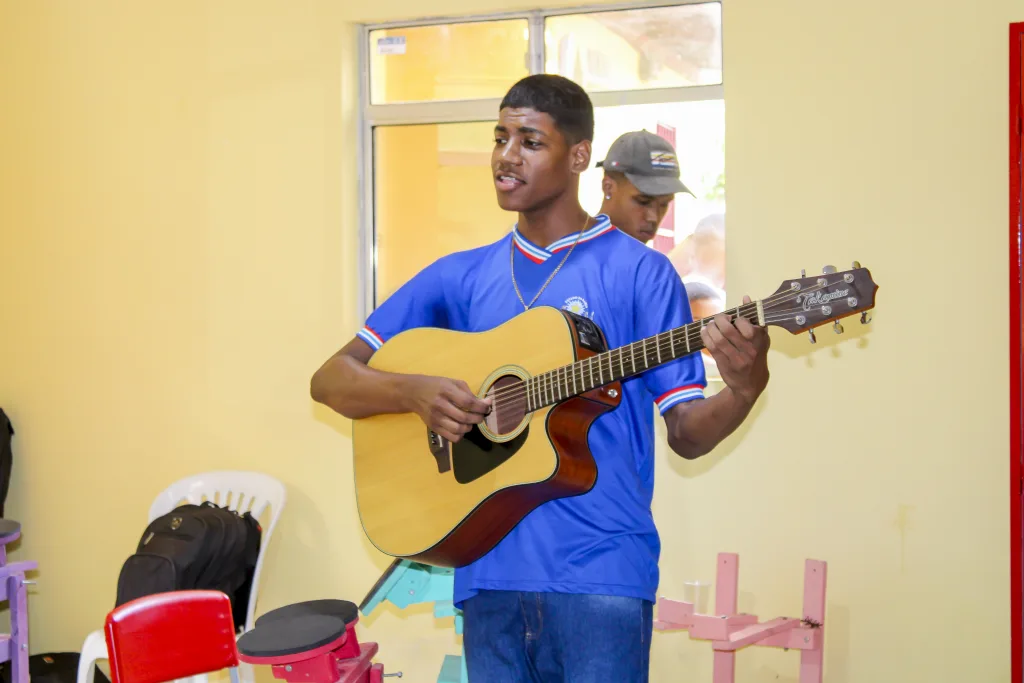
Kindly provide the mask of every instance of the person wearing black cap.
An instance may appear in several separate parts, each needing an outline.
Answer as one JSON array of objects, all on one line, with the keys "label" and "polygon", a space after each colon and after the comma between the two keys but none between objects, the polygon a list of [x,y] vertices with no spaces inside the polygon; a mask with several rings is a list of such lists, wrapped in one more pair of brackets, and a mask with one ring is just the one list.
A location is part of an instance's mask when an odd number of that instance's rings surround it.
[{"label": "person wearing black cap", "polygon": [[680,181],[680,171],[675,150],[667,140],[647,131],[635,131],[622,134],[611,146],[605,159],[596,165],[606,171],[602,183],[604,198],[600,212],[609,216],[613,225],[638,240],[645,243],[653,239],[675,195],[680,192],[694,194]]}]

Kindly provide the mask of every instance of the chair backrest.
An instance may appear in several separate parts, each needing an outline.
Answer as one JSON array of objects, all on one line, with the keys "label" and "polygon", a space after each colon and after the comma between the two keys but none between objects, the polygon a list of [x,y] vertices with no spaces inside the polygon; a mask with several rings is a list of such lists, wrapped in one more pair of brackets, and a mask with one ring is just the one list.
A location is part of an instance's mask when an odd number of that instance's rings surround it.
[{"label": "chair backrest", "polygon": [[235,667],[239,665],[230,601],[222,591],[187,590],[162,593],[141,597],[116,608],[107,615],[104,630],[110,665],[111,683],[160,683]]},{"label": "chair backrest", "polygon": [[249,632],[254,626],[254,617],[260,577],[266,550],[286,502],[286,490],[283,484],[273,477],[259,472],[222,470],[203,473],[181,479],[171,484],[155,498],[149,511],[149,523],[186,501],[193,504],[200,504],[206,500],[241,513],[248,511],[258,520],[270,506],[271,514],[268,522],[262,524],[261,542],[250,593],[244,630]]}]

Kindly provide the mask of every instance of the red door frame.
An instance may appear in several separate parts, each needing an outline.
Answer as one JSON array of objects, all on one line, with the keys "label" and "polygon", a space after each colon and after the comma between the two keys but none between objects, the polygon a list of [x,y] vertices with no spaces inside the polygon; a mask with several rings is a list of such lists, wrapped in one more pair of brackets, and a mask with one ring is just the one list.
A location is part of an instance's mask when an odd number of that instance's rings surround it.
[{"label": "red door frame", "polygon": [[1021,313],[1023,280],[1022,263],[1022,210],[1024,212],[1022,170],[1022,118],[1024,114],[1024,69],[1022,47],[1024,39],[1024,23],[1010,24],[1009,146],[1010,337],[1011,478],[1011,654],[1012,682],[1024,683],[1024,542],[1024,522],[1022,504],[1024,492],[1024,474],[1022,470],[1022,456],[1024,452],[1024,418],[1022,414],[1024,393],[1022,330],[1023,319]]}]

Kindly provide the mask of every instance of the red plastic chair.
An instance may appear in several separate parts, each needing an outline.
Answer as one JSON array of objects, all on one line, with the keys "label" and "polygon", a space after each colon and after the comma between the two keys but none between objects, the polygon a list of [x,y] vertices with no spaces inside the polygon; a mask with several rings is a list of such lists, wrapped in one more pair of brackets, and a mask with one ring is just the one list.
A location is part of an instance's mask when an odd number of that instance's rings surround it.
[{"label": "red plastic chair", "polygon": [[190,590],[156,594],[137,599],[116,608],[107,615],[104,630],[111,672],[111,683],[163,683],[177,679],[229,669],[233,683],[237,683],[237,667],[239,663],[230,601],[223,592],[206,590]]}]

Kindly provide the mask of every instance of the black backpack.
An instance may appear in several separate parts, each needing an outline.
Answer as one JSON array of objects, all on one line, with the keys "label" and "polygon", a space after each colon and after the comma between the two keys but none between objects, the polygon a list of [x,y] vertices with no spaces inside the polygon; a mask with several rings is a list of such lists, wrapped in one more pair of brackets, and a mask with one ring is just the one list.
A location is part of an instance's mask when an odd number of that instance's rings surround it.
[{"label": "black backpack", "polygon": [[2,409],[0,409],[0,518],[4,517],[4,508],[8,493],[13,463],[12,437],[16,434],[9,419]]},{"label": "black backpack", "polygon": [[199,589],[219,590],[230,598],[236,627],[243,627],[248,605],[248,598],[261,540],[261,527],[248,511],[242,515],[207,501],[199,505],[185,504],[152,521],[145,530],[135,552],[123,564],[118,581],[115,607],[142,596],[178,590]]}]

